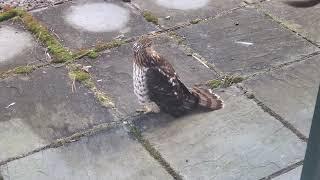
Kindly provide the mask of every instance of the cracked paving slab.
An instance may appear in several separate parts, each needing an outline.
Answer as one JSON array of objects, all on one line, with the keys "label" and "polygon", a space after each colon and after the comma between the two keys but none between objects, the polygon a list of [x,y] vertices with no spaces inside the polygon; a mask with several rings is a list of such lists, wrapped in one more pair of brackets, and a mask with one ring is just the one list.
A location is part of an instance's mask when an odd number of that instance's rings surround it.
[{"label": "cracked paving slab", "polygon": [[243,75],[247,75],[284,63],[293,61],[318,50],[315,46],[288,30],[284,28],[264,15],[251,8],[246,8],[237,10],[230,14],[224,16],[217,19],[204,22],[178,30],[178,34],[183,35],[192,49],[193,49],[205,58],[210,63],[214,64],[220,71],[227,73],[235,73]]},{"label": "cracked paving slab", "polygon": [[320,82],[320,55],[316,55],[301,62],[295,63],[287,67],[264,74],[258,75],[244,82],[244,86],[251,89],[256,98],[263,102],[266,105],[296,127],[296,128],[306,136],[308,136],[310,130],[318,89]]},{"label": "cracked paving slab", "polygon": [[300,178],[302,170],[302,166],[300,166],[288,172],[277,177],[272,179],[273,180],[300,180]]},{"label": "cracked paving slab", "polygon": [[12,21],[5,22],[1,22],[0,25],[0,73],[12,69],[17,66],[25,65],[29,65],[40,64],[41,62],[45,62],[49,61],[48,57],[45,54],[45,49],[39,45],[37,43],[36,39],[27,31],[24,28],[20,23]]},{"label": "cracked paving slab", "polygon": [[297,32],[300,33],[304,36],[313,41],[320,46],[320,36],[319,32],[320,26],[319,21],[320,23],[320,3],[312,7],[306,8],[298,8],[290,6],[284,2],[291,2],[288,0],[281,0],[275,1],[271,1],[266,1],[260,4],[260,6],[264,11],[283,23],[284,25]]},{"label": "cracked paving slab", "polygon": [[[149,11],[153,14],[159,18],[159,24],[165,27],[170,27],[180,23],[188,22],[193,19],[210,17],[214,16],[223,11],[229,10],[238,6],[239,6],[242,1],[240,0],[132,0],[133,4],[143,11]],[[169,16],[171,18],[165,18]]]},{"label": "cracked paving slab", "polygon": [[63,137],[72,135],[76,132],[87,129],[95,125],[115,121],[113,116],[111,110],[103,107],[96,101],[93,94],[84,87],[78,84],[75,93],[71,89],[72,82],[63,68],[59,69],[50,67],[38,69],[29,75],[10,77],[0,81],[0,145],[0,162],[19,155],[33,151],[34,149],[42,147],[49,144],[55,140]]},{"label": "cracked paving slab", "polygon": [[[136,109],[141,108],[136,97],[133,92],[132,71],[133,54],[132,49],[133,42],[104,52],[103,54],[96,59],[85,59],[79,62],[92,66],[90,70],[98,88],[109,94],[115,102],[118,110],[127,115],[134,113]],[[204,83],[209,80],[214,79],[218,76],[199,62],[191,57],[186,55],[181,47],[180,47],[171,39],[165,36],[161,36],[154,40],[155,50],[159,52],[162,56],[172,63],[183,82],[189,87],[190,87],[197,83]]]},{"label": "cracked paving slab", "polygon": [[98,43],[101,42],[109,41],[117,37],[123,36],[123,38],[145,34],[145,33],[156,30],[155,26],[150,23],[146,22],[139,12],[132,7],[127,3],[115,0],[106,0],[108,1],[98,0],[91,1],[87,0],[78,0],[76,1],[68,2],[58,6],[49,8],[39,11],[33,12],[33,15],[54,32],[62,43],[69,48],[74,50],[86,48],[89,48]]},{"label": "cracked paving slab", "polygon": [[58,148],[44,150],[21,159],[10,162],[0,167],[0,171],[4,178],[4,180],[8,179],[23,180],[28,179],[37,180],[48,179],[46,180],[67,179],[103,179],[132,180],[142,180],[173,179],[148,153],[142,146],[120,127],[121,128],[113,128],[99,133],[93,136],[85,137],[81,138],[79,141],[68,144]]},{"label": "cracked paving slab", "polygon": [[181,174],[186,179],[239,180],[254,180],[262,178],[303,159],[305,151],[306,144],[299,139],[279,122],[261,109],[254,101],[249,99],[238,89],[234,87],[217,92],[225,100],[225,108],[214,112],[196,114],[176,119],[164,114],[143,116],[134,120],[134,124],[140,128],[144,137],[157,149],[173,168]]}]

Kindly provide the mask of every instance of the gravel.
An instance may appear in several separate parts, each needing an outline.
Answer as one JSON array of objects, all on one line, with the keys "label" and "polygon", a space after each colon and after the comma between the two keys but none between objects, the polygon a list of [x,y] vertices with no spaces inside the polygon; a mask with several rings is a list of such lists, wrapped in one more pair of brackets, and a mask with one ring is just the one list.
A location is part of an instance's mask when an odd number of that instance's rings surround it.
[{"label": "gravel", "polygon": [[20,7],[27,10],[33,10],[33,9],[45,7],[55,5],[69,0],[0,0],[0,8],[8,5],[11,7]]}]

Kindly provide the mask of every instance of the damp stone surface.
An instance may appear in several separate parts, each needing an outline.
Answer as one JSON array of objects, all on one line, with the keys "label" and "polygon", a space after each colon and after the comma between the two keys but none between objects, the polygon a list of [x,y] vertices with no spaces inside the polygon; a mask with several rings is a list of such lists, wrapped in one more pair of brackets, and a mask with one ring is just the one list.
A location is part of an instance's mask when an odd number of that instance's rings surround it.
[{"label": "damp stone surface", "polygon": [[23,28],[21,24],[12,22],[6,22],[0,23],[0,73],[14,68],[15,66],[26,65],[30,64],[31,65],[36,64],[41,62],[39,61],[47,61],[43,48],[37,44],[35,40],[31,34]]},{"label": "damp stone surface", "polygon": [[216,15],[226,11],[230,11],[231,9],[239,7],[242,1],[240,0],[132,0],[132,3],[142,11],[147,11],[151,12],[154,16],[158,18],[160,25],[165,28],[169,28],[173,26],[178,25],[189,22],[192,20],[204,18],[215,17]]},{"label": "damp stone surface", "polygon": [[203,7],[210,1],[208,0],[156,0],[156,3],[161,6],[171,9],[185,10],[198,9]]},{"label": "damp stone surface", "polygon": [[0,29],[0,63],[2,63],[8,61],[16,55],[24,51],[24,50],[33,46],[32,36],[28,33],[26,32],[22,32],[12,27],[6,26],[2,26]]},{"label": "damp stone surface", "polygon": [[114,4],[110,3],[91,3],[93,4],[88,4],[73,6],[70,7],[65,17],[66,21],[77,28],[83,29],[90,32],[109,32],[122,29],[126,26],[129,20],[130,16],[130,12],[126,9]]},{"label": "damp stone surface", "polygon": [[98,44],[105,43],[120,37],[124,39],[130,38],[134,36],[138,36],[159,29],[154,25],[146,21],[139,11],[131,6],[127,3],[117,0],[110,0],[106,1],[102,0],[76,0],[78,1],[67,2],[60,5],[47,8],[36,11],[33,11],[33,15],[43,24],[55,33],[55,34],[63,45],[73,51],[90,48]]}]

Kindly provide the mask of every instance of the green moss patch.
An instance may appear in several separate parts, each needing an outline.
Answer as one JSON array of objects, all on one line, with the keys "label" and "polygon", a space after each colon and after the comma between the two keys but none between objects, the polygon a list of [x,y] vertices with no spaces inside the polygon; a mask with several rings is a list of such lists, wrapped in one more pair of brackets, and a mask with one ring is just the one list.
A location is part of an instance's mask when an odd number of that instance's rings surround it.
[{"label": "green moss patch", "polygon": [[94,59],[98,57],[98,53],[96,51],[92,50],[90,51],[89,51],[87,55],[89,58]]},{"label": "green moss patch", "polygon": [[13,72],[16,74],[28,74],[32,72],[35,68],[34,66],[21,66],[14,68]]},{"label": "green moss patch", "polygon": [[151,22],[156,25],[158,25],[158,18],[149,11],[144,11],[143,13],[143,17],[149,22]]},{"label": "green moss patch", "polygon": [[197,24],[202,20],[198,18],[198,19],[191,20],[190,23],[193,24]]},{"label": "green moss patch", "polygon": [[237,76],[223,76],[222,78],[218,79],[211,80],[206,83],[211,89],[220,88],[225,88],[229,87],[234,84],[242,82],[244,79],[243,77]]},{"label": "green moss patch", "polygon": [[90,79],[90,74],[87,72],[83,70],[77,69],[75,70],[71,70],[69,73],[70,78],[76,81],[77,81],[81,82],[86,81]]},{"label": "green moss patch", "polygon": [[0,13],[0,22],[5,21],[14,17],[17,15],[15,11],[11,10],[9,11],[5,11],[7,12]]},{"label": "green moss patch", "polygon": [[110,97],[109,97],[104,93],[100,91],[96,88],[95,84],[92,80],[90,73],[82,69],[82,65],[78,64],[70,64],[69,66],[68,64],[69,72],[69,76],[73,81],[77,81],[82,84],[86,86],[88,88],[93,92],[96,99],[104,106],[110,108],[114,108],[115,106]]},{"label": "green moss patch", "polygon": [[113,40],[107,43],[101,44],[96,45],[93,51],[95,52],[99,52],[104,50],[113,48],[121,46],[121,45],[126,43],[126,41],[117,40]]},{"label": "green moss patch", "polygon": [[51,35],[48,29],[40,24],[40,23],[29,14],[25,12],[22,16],[21,18],[28,30],[32,32],[36,37],[38,39],[44,44],[45,44],[48,49],[49,53],[51,53],[54,57],[53,63],[54,62],[59,63],[68,61],[73,60],[73,58],[72,53],[63,47],[53,35]]}]

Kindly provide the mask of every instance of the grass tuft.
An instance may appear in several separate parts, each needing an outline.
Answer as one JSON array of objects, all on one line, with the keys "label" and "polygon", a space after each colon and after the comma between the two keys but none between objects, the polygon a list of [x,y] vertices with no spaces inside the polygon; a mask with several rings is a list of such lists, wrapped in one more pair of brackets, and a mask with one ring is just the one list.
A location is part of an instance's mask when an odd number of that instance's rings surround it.
[{"label": "grass tuft", "polygon": [[91,49],[87,55],[89,58],[94,59],[98,57],[98,53],[96,51],[92,50]]},{"label": "grass tuft", "polygon": [[16,74],[28,74],[32,72],[35,68],[34,66],[20,66],[18,67],[17,67],[12,71]]},{"label": "grass tuft", "polygon": [[242,82],[244,79],[243,77],[237,76],[224,76],[220,79],[209,80],[206,84],[212,89],[219,88],[226,88],[232,86],[234,84]]},{"label": "grass tuft", "polygon": [[69,73],[70,78],[79,82],[81,82],[88,81],[90,78],[90,74],[87,72],[83,70],[77,69],[75,70],[71,70]]},{"label": "grass tuft", "polygon": [[198,18],[197,19],[191,20],[190,23],[193,24],[197,24],[202,20]]},{"label": "grass tuft", "polygon": [[143,14],[144,18],[149,22],[151,22],[156,25],[158,25],[158,18],[149,11],[144,11]]}]

